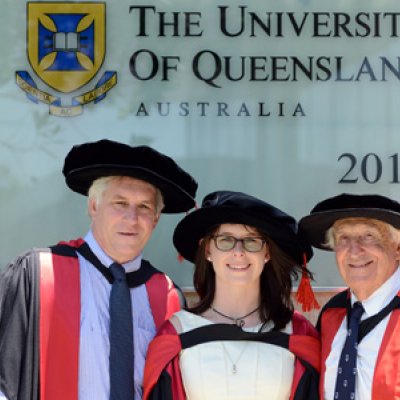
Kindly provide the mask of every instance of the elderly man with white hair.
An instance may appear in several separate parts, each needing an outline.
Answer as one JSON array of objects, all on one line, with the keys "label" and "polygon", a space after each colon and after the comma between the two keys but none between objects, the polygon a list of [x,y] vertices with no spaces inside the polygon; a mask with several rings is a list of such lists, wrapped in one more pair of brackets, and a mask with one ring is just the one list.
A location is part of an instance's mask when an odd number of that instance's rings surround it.
[{"label": "elderly man with white hair", "polygon": [[320,389],[321,398],[329,400],[379,400],[400,398],[400,271],[398,267],[400,259],[400,203],[380,195],[368,195],[342,194],[320,202],[299,222],[313,247],[334,251],[339,272],[349,289],[333,297],[325,306],[319,316],[318,327],[321,333],[322,351],[322,359]]}]

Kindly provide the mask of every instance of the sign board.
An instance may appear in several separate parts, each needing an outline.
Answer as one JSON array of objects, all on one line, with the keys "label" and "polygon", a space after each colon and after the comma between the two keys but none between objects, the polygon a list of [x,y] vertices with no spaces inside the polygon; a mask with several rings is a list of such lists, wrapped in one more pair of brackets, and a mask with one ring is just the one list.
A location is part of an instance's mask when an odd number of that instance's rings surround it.
[{"label": "sign board", "polygon": [[[2,239],[0,261],[4,265],[23,250],[33,246],[44,246],[86,234],[89,226],[85,198],[67,190],[61,173],[64,157],[74,144],[107,138],[135,145],[147,144],[169,155],[195,176],[199,183],[198,202],[209,192],[220,189],[243,191],[261,198],[299,218],[308,213],[317,201],[339,193],[379,193],[399,200],[400,100],[400,6],[395,0],[377,2],[312,0],[247,2],[232,0],[226,2],[179,0],[169,2],[121,0],[72,2],[52,1],[3,0],[0,43],[1,58],[0,85],[0,231]],[[144,254],[157,266],[170,273],[178,284],[191,287],[192,268],[189,263],[180,264],[171,240],[174,227],[182,216],[164,216]],[[342,286],[331,253],[317,251],[309,266],[316,274],[315,286]]]}]

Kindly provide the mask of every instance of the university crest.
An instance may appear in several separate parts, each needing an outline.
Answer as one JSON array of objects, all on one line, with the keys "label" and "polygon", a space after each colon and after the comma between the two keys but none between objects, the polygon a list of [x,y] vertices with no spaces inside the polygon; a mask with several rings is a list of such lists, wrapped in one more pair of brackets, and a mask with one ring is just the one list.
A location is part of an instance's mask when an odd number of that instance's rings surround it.
[{"label": "university crest", "polygon": [[97,82],[94,87],[87,91],[87,87],[100,71],[105,59],[106,39],[106,3],[68,2],[27,2],[27,54],[29,63],[34,73],[50,90],[40,89],[28,71],[16,71],[16,82],[27,94],[28,98],[36,103],[40,101],[49,104],[51,114],[62,116],[72,116],[79,115],[82,111],[83,105],[92,102],[96,103],[105,98],[106,94],[117,82],[117,74],[113,71],[105,71]]}]

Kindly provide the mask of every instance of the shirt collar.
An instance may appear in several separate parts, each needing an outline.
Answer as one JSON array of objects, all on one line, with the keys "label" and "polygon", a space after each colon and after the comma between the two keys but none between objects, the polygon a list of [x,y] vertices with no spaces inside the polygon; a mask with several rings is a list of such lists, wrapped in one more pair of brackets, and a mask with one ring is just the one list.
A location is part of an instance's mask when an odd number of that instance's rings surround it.
[{"label": "shirt collar", "polygon": [[[400,268],[397,268],[390,278],[382,285],[370,296],[362,302],[365,312],[362,319],[374,315],[380,311],[396,296],[400,289]],[[352,291],[351,294],[351,303],[352,305],[358,300]]]},{"label": "shirt collar", "polygon": [[[91,230],[90,230],[85,237],[84,240],[88,245],[93,252],[104,266],[109,267],[115,261],[105,253],[96,240]],[[137,257],[123,264],[122,265],[127,273],[131,272],[136,271],[140,268],[142,259],[142,252]]]}]

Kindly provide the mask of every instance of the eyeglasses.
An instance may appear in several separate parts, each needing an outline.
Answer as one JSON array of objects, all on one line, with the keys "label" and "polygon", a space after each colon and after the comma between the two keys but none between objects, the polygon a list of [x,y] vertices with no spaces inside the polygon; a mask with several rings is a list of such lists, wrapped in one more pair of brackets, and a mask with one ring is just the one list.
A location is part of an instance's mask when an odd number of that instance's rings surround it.
[{"label": "eyeglasses", "polygon": [[243,249],[249,252],[260,252],[264,245],[265,240],[259,237],[247,237],[240,239],[232,236],[226,235],[218,235],[211,237],[214,241],[216,248],[221,251],[226,251],[224,252],[230,251],[235,248],[238,242],[241,242]]},{"label": "eyeglasses", "polygon": [[335,248],[348,248],[354,240],[356,242],[362,247],[375,246],[381,243],[382,241],[378,234],[372,233],[367,233],[360,235],[354,235],[354,236],[346,234],[339,234],[335,239]]}]

